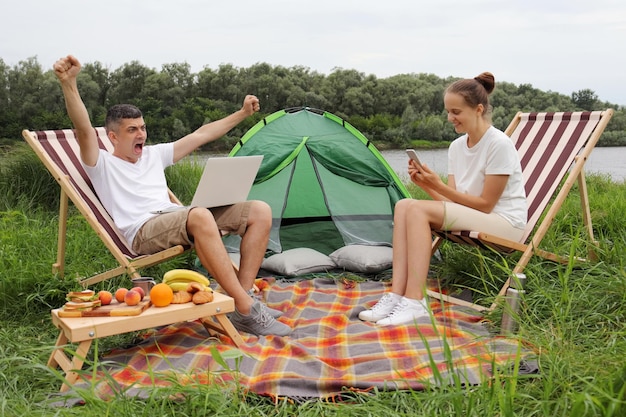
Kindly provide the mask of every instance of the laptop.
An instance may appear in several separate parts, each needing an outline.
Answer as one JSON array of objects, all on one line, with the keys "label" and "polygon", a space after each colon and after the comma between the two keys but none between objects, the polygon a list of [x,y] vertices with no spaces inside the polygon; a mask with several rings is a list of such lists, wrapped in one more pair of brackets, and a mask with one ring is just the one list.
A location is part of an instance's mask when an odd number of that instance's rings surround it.
[{"label": "laptop", "polygon": [[[211,157],[207,159],[203,172],[190,205],[207,208],[223,206],[246,201],[251,188],[263,158],[263,155],[254,155],[250,156],[224,157]],[[153,214],[159,214],[186,209],[186,207],[177,206],[162,210],[152,211]]]}]

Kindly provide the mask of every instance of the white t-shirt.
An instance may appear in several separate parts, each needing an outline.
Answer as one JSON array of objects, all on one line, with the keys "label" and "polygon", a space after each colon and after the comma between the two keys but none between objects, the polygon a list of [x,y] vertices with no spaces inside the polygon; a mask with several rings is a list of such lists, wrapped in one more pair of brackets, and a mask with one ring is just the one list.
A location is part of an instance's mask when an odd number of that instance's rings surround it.
[{"label": "white t-shirt", "polygon": [[527,221],[527,208],[524,181],[518,154],[510,138],[501,131],[491,126],[477,144],[469,149],[467,145],[467,134],[458,138],[450,145],[448,155],[448,174],[454,176],[457,191],[476,196],[482,195],[486,175],[508,175],[509,177],[505,188],[493,211],[508,220],[514,227],[523,229]]},{"label": "white t-shirt", "polygon": [[92,182],[97,195],[117,226],[131,246],[137,232],[144,223],[155,215],[149,212],[166,208],[176,205],[170,202],[164,169],[173,164],[173,143],[166,143],[144,147],[142,156],[136,163],[132,163],[115,156],[104,150],[100,150],[95,167],[84,166],[87,174]]}]

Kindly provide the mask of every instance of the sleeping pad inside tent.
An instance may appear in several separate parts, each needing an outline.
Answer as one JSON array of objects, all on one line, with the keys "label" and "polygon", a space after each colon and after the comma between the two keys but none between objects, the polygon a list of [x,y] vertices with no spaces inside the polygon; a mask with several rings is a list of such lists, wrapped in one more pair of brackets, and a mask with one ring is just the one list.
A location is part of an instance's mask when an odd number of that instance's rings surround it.
[{"label": "sleeping pad inside tent", "polygon": [[[282,110],[269,115],[250,129],[233,148],[229,156],[264,155],[263,160],[248,199],[266,201],[272,209],[273,221],[267,254],[278,254],[298,248],[309,248],[328,256],[339,249],[351,245],[391,248],[392,236],[393,208],[398,200],[410,196],[396,174],[373,145],[355,128],[340,118],[328,112],[303,107]],[[225,241],[230,252],[239,250],[239,237],[228,237]]]}]

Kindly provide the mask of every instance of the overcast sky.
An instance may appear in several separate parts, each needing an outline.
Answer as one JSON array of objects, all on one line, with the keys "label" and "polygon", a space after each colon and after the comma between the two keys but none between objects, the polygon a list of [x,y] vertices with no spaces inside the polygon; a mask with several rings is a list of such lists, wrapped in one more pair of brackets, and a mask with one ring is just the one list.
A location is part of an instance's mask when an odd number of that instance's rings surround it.
[{"label": "overcast sky", "polygon": [[221,63],[245,68],[260,62],[288,67],[301,66],[328,75],[335,68],[352,69],[381,78],[404,73],[431,73],[441,77],[472,77],[483,71],[492,71],[497,80],[520,84],[530,84],[539,89],[567,94],[584,89],[592,89],[602,101],[626,106],[626,0],[357,0],[264,0],[32,0],[3,1],[0,28],[0,58],[11,67],[32,56],[47,70],[57,58],[72,53],[82,62],[101,62],[112,70],[135,60],[146,66],[159,70],[163,64],[188,62],[195,73],[207,66],[216,70]]}]

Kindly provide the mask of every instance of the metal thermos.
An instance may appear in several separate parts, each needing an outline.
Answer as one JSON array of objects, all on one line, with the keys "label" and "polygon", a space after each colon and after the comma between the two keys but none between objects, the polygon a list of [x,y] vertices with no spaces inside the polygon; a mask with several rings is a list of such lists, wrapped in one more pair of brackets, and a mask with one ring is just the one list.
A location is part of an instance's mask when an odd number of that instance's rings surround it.
[{"label": "metal thermos", "polygon": [[524,292],[524,288],[526,277],[524,273],[517,273],[511,280],[511,282],[505,294],[505,300],[506,304],[503,313],[501,327],[501,334],[514,334],[517,330],[519,324],[517,320],[521,301],[521,296]]}]

